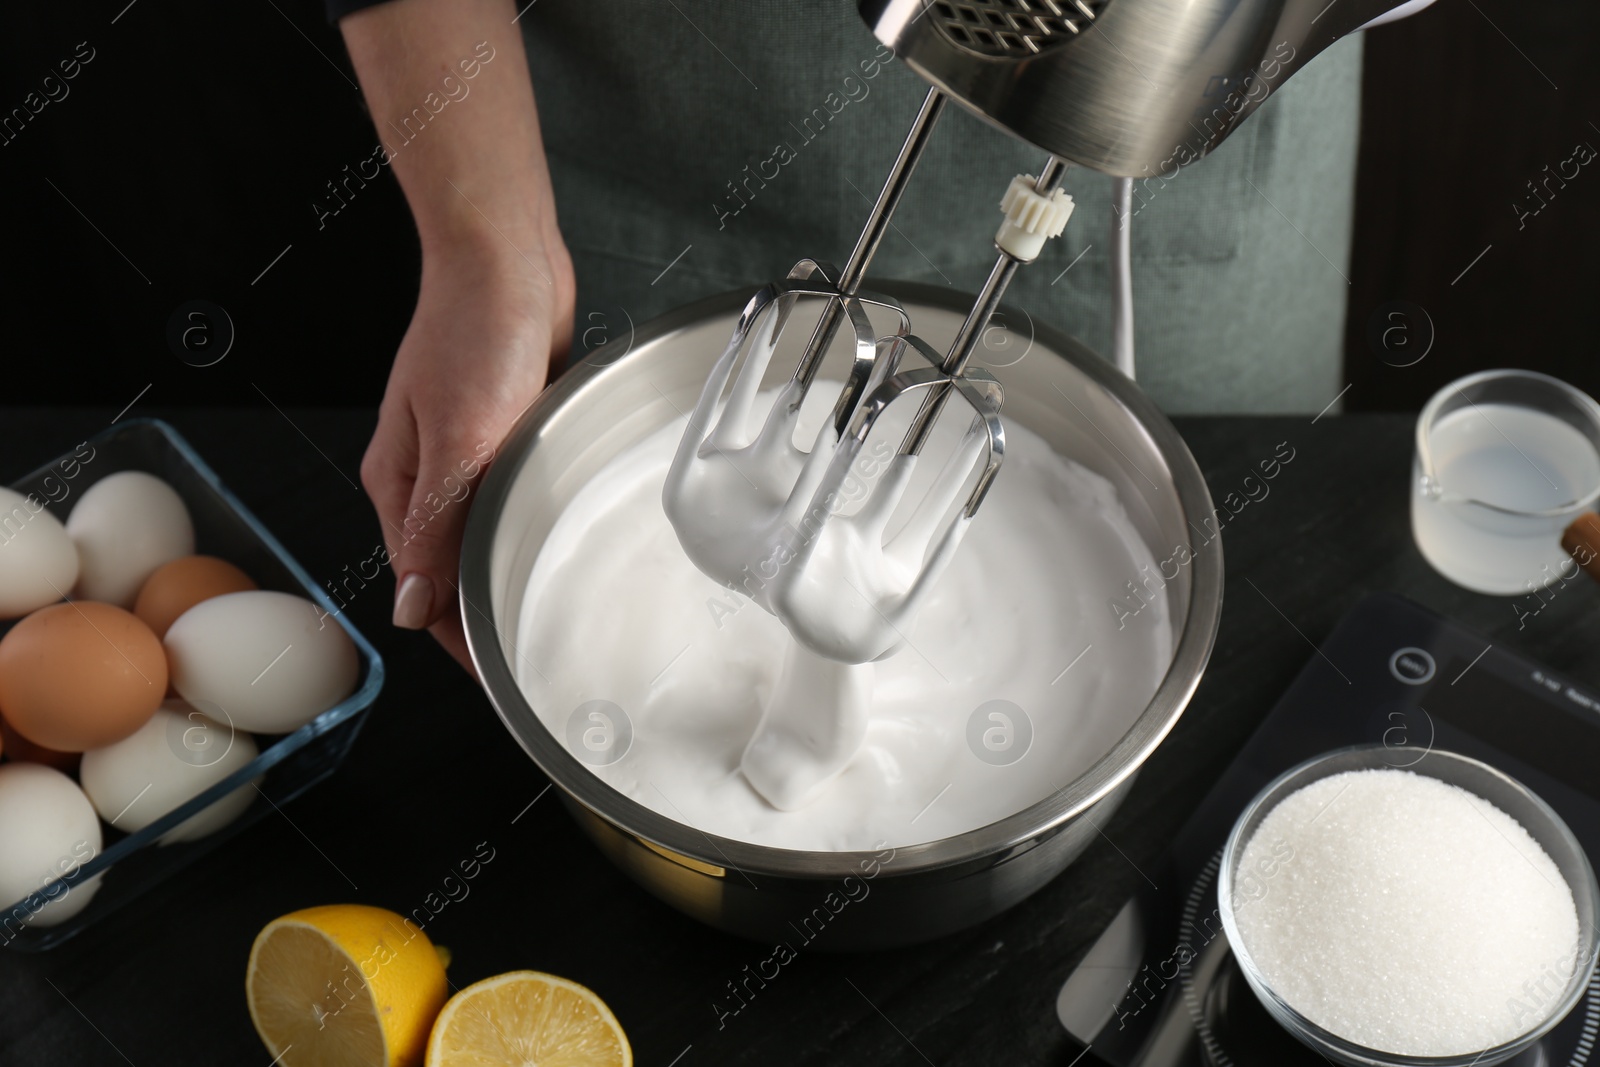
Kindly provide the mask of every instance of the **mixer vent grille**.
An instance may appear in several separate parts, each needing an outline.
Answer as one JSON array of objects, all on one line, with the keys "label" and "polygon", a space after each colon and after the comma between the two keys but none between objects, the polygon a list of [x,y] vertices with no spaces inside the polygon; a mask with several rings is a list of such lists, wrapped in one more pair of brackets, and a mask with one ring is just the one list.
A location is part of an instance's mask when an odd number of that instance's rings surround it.
[{"label": "mixer vent grille", "polygon": [[935,24],[956,43],[986,55],[1022,58],[1038,54],[1071,39],[1084,30],[1102,12],[1109,0],[932,0],[928,7]]}]

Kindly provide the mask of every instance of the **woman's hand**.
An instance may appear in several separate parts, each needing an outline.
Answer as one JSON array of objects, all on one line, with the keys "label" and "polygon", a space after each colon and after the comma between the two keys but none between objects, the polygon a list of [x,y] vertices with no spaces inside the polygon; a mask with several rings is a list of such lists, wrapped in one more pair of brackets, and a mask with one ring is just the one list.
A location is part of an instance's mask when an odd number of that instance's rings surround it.
[{"label": "woman's hand", "polygon": [[470,673],[457,586],[461,541],[472,493],[516,418],[543,390],[552,354],[564,355],[571,339],[574,291],[570,260],[557,234],[553,245],[520,253],[503,240],[499,246],[426,256],[418,304],[391,371],[375,434],[361,465],[361,479],[377,510],[396,582],[393,624],[410,629],[427,628]]},{"label": "woman's hand", "polygon": [[426,628],[471,672],[472,668],[463,633],[457,584],[460,546],[471,493],[516,417],[535,399],[545,382],[552,354],[564,355],[572,333],[574,286],[571,262],[559,230],[524,48],[512,0],[406,0],[361,9],[339,23],[389,163],[406,196],[421,239],[423,267],[418,303],[391,372],[376,432],[362,463],[361,478],[378,511],[397,587],[393,622],[410,630]]}]

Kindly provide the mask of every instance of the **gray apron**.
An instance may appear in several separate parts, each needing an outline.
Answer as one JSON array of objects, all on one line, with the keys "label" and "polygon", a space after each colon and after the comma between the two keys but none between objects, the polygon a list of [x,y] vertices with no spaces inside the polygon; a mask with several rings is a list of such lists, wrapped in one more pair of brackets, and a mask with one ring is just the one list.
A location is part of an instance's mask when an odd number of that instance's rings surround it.
[{"label": "gray apron", "polygon": [[[574,257],[578,285],[577,334],[591,341],[702,297],[779,277],[802,256],[843,262],[928,86],[878,45],[847,0],[539,0],[521,18],[564,236]],[[1169,179],[1137,183],[1132,243],[1138,381],[1169,412],[1317,412],[1340,391],[1357,134],[1362,44],[1346,39],[1309,64],[1210,156]],[[991,265],[999,197],[1013,173],[1036,172],[1045,154],[953,107],[940,123],[870,274],[977,290]],[[1064,183],[1079,205],[1068,228],[1011,286],[1007,302],[1107,353],[1110,339],[1109,267],[1110,178],[1074,167]]]}]

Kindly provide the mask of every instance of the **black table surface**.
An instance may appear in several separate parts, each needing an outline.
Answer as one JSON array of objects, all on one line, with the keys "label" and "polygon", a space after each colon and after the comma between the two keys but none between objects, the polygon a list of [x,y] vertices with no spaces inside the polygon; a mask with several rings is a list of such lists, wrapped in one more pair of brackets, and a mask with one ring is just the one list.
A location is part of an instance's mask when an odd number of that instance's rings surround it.
[{"label": "black table surface", "polygon": [[[353,619],[385,656],[389,680],[346,764],[326,782],[227,843],[178,877],[50,953],[0,955],[0,1065],[268,1065],[247,1013],[242,984],[251,939],[270,918],[313,904],[355,901],[412,911],[483,841],[495,857],[427,930],[454,954],[450,974],[457,986],[510,969],[537,969],[567,976],[597,990],[621,1019],[641,1065],[778,1064],[1071,1064],[1082,1050],[1059,1029],[1053,1003],[1061,982],[1238,749],[1339,617],[1369,591],[1397,591],[1589,685],[1600,684],[1600,588],[1571,584],[1535,615],[1518,618],[1519,600],[1476,595],[1445,582],[1419,555],[1410,539],[1407,490],[1414,420],[1404,415],[1177,418],[1216,498],[1245,499],[1244,479],[1286,442],[1295,456],[1223,532],[1227,579],[1220,635],[1203,682],[1180,723],[1154,756],[1100,840],[1057,880],[1011,911],[968,931],[919,947],[872,954],[804,953],[741,1012],[719,1024],[715,1005],[744,966],[763,959],[768,949],[703,927],[648,896],[602,858],[551,795],[528,807],[547,782],[506,733],[481,691],[424,635],[393,630],[387,622],[393,586],[378,582],[348,605]],[[170,420],[319,580],[369,556],[381,537],[356,475],[375,412],[138,409]],[[9,481],[106,426],[114,410],[0,408],[0,482]]]}]

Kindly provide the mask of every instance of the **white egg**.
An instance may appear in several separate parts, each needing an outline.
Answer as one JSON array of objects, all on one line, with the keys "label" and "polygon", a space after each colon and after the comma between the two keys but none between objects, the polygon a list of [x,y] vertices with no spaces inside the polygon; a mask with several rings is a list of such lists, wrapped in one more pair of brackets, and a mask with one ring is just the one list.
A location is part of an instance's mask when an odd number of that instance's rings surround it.
[{"label": "white egg", "polygon": [[131,608],[145,579],[163,564],[194,553],[195,537],[191,518],[180,496],[169,484],[154,476],[140,471],[123,471],[108,476],[88,488],[67,517],[66,530],[77,547],[80,566],[77,587],[77,596]]},{"label": "white egg", "polygon": [[[79,773],[82,787],[102,819],[127,833],[138,831],[254,760],[259,750],[250,734],[214,720],[182,701],[168,699],[146,724],[124,740],[84,754]],[[256,791],[248,782],[161,836],[161,845],[200,839],[233,821],[250,806]]]},{"label": "white egg", "polygon": [[57,601],[71,591],[78,578],[79,568],[78,553],[61,522],[45,508],[43,500],[0,487],[0,618],[15,618]]},{"label": "white egg", "polygon": [[357,650],[338,622],[307,599],[282,592],[255,590],[217,596],[195,605],[172,624],[164,639],[173,686],[182,697],[208,714],[239,729],[272,734],[294,731],[353,692],[359,672]]},{"label": "white egg", "polygon": [[63,875],[69,875],[99,853],[102,841],[100,824],[90,801],[71,778],[55,769],[37,763],[13,762],[0,765],[0,909],[0,921],[8,941],[18,924],[57,925],[84,909],[98,888],[99,876],[72,886],[57,886],[44,906],[33,914],[15,904]]}]

